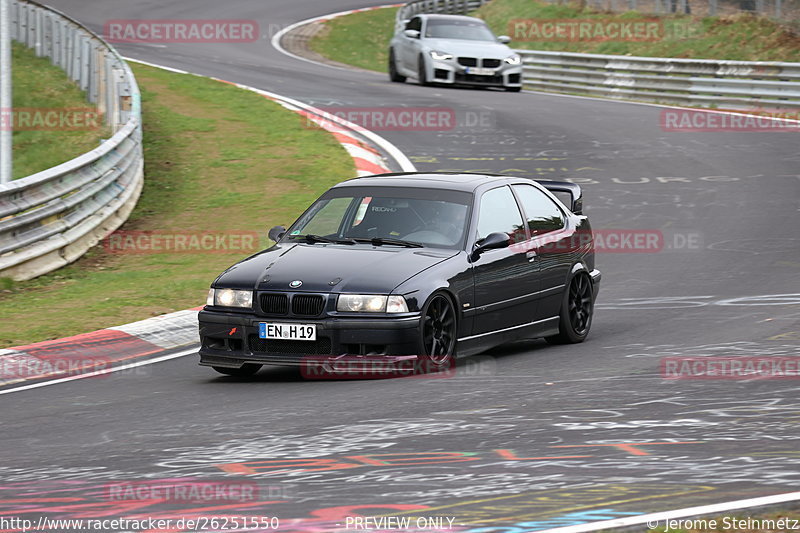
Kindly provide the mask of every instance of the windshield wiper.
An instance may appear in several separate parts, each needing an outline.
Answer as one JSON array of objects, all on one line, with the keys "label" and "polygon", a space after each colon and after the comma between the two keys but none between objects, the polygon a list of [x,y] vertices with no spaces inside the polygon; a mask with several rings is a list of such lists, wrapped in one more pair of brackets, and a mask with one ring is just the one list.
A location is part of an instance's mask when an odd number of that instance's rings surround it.
[{"label": "windshield wiper", "polygon": [[420,248],[424,247],[422,244],[415,242],[398,239],[390,238],[375,237],[373,238],[354,238],[353,240],[357,242],[368,242],[376,246],[383,245],[394,245],[407,247],[412,248]]},{"label": "windshield wiper", "polygon": [[311,244],[316,243],[323,243],[346,244],[356,244],[356,241],[353,239],[333,239],[313,234],[308,234],[304,235],[293,235],[289,238],[296,239],[303,239],[307,242]]}]

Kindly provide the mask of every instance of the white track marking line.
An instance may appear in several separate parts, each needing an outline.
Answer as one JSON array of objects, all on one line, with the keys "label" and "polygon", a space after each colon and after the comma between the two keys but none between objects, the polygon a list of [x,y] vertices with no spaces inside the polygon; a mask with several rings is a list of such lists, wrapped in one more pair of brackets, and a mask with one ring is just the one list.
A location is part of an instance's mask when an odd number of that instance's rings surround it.
[{"label": "white track marking line", "polygon": [[163,356],[98,371],[41,382],[5,390],[0,390],[0,395],[15,393],[61,383],[108,374],[121,371],[162,362],[197,353],[198,348],[192,348],[175,353]]},{"label": "white track marking line", "polygon": [[590,523],[543,530],[539,533],[584,533],[597,531],[605,529],[625,527],[646,524],[649,529],[653,529],[664,526],[666,520],[670,520],[695,516],[716,514],[734,510],[778,504],[800,500],[800,492],[793,492],[776,495],[687,508],[617,519],[607,520]]},{"label": "white track marking line", "polygon": [[325,21],[343,16],[360,12],[368,11],[385,8],[399,7],[405,4],[385,4],[382,5],[366,8],[343,11],[331,14],[311,18],[299,21],[284,28],[274,35],[271,40],[271,45],[279,52],[292,58],[309,63],[334,69],[351,71],[358,70],[365,72],[374,72],[366,69],[358,69],[355,67],[344,67],[323,63],[297,55],[285,49],[280,43],[284,35],[297,28],[305,25],[320,21]]}]

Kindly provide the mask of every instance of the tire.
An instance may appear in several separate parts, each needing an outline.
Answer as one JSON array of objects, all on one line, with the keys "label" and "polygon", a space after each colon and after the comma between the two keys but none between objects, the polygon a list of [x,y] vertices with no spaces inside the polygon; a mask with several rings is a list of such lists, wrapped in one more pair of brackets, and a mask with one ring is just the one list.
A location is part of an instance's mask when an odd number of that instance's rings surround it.
[{"label": "tire", "polygon": [[586,272],[578,272],[570,281],[562,300],[559,323],[559,334],[544,339],[551,344],[571,344],[583,342],[588,335],[592,322],[594,305],[592,281]]},{"label": "tire", "polygon": [[388,68],[390,81],[397,83],[401,83],[405,82],[407,78],[399,74],[396,67],[396,61],[395,54],[393,49],[391,49],[389,55]]},{"label": "tire", "polygon": [[420,349],[418,359],[418,368],[423,371],[439,371],[454,368],[457,339],[457,319],[455,309],[450,299],[444,294],[440,292],[433,295],[425,305],[423,309],[420,330]]},{"label": "tire", "polygon": [[219,373],[226,375],[237,377],[247,377],[251,376],[255,374],[260,370],[262,365],[254,364],[245,364],[238,368],[229,368],[225,367],[213,366],[212,368]]},{"label": "tire", "polygon": [[418,81],[420,85],[425,86],[430,86],[431,84],[427,77],[427,72],[426,70],[424,56],[420,54],[418,61]]},{"label": "tire", "polygon": [[511,92],[521,92],[522,88],[521,86],[519,87],[505,87],[506,91]]}]

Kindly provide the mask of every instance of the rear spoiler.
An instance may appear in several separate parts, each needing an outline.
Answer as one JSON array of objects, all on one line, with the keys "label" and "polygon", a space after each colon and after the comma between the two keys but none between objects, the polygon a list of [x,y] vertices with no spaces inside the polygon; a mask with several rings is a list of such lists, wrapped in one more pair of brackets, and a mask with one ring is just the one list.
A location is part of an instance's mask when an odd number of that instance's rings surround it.
[{"label": "rear spoiler", "polygon": [[570,198],[568,206],[573,213],[578,215],[582,214],[583,206],[583,200],[581,187],[577,184],[569,182],[536,179],[535,181],[552,193],[561,193],[568,194]]}]

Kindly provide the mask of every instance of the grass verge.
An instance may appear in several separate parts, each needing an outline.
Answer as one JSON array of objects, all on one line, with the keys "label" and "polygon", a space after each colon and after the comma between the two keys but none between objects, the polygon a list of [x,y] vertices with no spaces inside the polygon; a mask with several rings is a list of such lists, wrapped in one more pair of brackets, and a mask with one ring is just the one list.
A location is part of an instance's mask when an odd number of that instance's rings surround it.
[{"label": "grass verge", "polygon": [[[560,5],[528,0],[492,0],[473,14],[484,19],[497,34],[508,34],[513,38],[512,46],[521,49],[566,51],[573,52],[658,57],[700,58],[757,61],[800,61],[800,37],[792,34],[790,30],[767,18],[745,14],[717,17],[700,17],[688,15],[672,15],[657,17],[637,12],[617,13],[603,13],[566,4]],[[653,39],[647,41],[621,40],[561,42],[526,40],[531,36],[523,26],[515,26],[510,22],[515,19],[577,19],[598,20],[604,23],[629,21],[644,18],[658,18],[661,28]]]},{"label": "grass verge", "polygon": [[[13,180],[24,177],[68,161],[98,146],[100,140],[111,133],[99,120],[98,127],[84,128],[73,131],[65,130],[60,118],[81,117],[81,112],[71,116],[67,109],[82,110],[94,112],[94,105],[87,102],[85,93],[57,67],[53,66],[47,58],[36,57],[34,51],[15,41],[12,46],[12,100],[15,129],[13,136]],[[37,126],[37,118],[46,117],[52,126]],[[79,127],[73,120],[72,126]]]},{"label": "grass verge", "polygon": [[[132,66],[143,94],[144,149],[146,165],[144,191],[135,209],[122,230],[133,236],[152,231],[167,236],[214,234],[223,236],[256,231],[266,246],[266,229],[274,225],[290,223],[309,203],[333,184],[356,174],[351,159],[334,138],[322,130],[306,124],[305,119],[256,94],[214,81],[136,65]],[[67,336],[142,319],[203,304],[209,284],[224,269],[250,252],[220,249],[196,253],[114,253],[106,246],[97,246],[77,262],[55,272],[27,282],[13,283],[6,279],[0,287],[0,348]]]},{"label": "grass verge", "polygon": [[[565,4],[553,4],[529,0],[493,0],[472,14],[485,20],[497,35],[506,34],[517,38],[512,41],[512,48],[655,57],[701,58],[758,61],[800,61],[800,38],[789,29],[767,18],[747,14],[717,17],[700,17],[688,15],[671,15],[659,17],[661,28],[656,39],[645,41],[621,40],[564,42],[528,40],[531,34],[510,24],[514,19],[534,19],[540,22],[549,19],[594,19],[607,23],[630,21],[654,16],[636,12],[618,13],[607,13]],[[337,17],[327,22],[325,26],[310,42],[311,49],[336,61],[380,72],[386,71],[388,45],[394,30],[395,7]]]},{"label": "grass verge", "polygon": [[338,17],[327,22],[321,31],[311,39],[309,45],[312,50],[332,60],[369,70],[385,72],[388,59],[388,46],[394,31],[394,22],[398,8],[382,8]]}]

